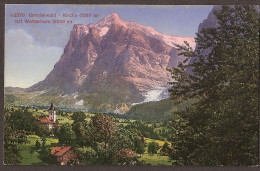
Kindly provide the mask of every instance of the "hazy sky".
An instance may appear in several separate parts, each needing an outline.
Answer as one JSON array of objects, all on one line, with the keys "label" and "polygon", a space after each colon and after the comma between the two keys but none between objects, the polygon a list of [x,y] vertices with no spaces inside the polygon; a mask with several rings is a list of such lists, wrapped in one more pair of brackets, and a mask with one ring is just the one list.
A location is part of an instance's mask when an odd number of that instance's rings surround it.
[{"label": "hazy sky", "polygon": [[[28,87],[44,79],[53,68],[55,63],[58,61],[63,52],[64,47],[67,43],[70,35],[70,32],[74,24],[83,24],[96,23],[103,18],[114,12],[118,13],[121,19],[125,21],[133,21],[143,25],[152,27],[158,31],[165,34],[179,36],[190,37],[194,37],[199,25],[208,15],[212,8],[212,6],[166,6],[136,5],[7,5],[6,7],[5,42],[5,86],[22,87]],[[61,19],[72,20],[72,23],[60,24],[29,24],[24,23],[25,19],[38,19],[46,20]],[[56,13],[56,18],[29,17],[30,13],[34,14],[44,13],[42,14],[52,13]],[[78,14],[92,13],[91,17],[63,17],[63,13],[72,14],[70,13]],[[24,13],[25,16],[18,16],[17,18],[17,13]],[[15,20],[22,20],[23,23],[15,23]],[[93,17],[96,13],[98,17]]]}]

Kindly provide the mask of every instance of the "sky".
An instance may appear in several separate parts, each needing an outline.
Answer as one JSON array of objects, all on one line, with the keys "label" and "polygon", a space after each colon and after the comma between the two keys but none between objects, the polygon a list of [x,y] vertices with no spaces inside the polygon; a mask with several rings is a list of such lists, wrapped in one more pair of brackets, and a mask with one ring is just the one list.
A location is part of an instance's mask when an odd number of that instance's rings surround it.
[{"label": "sky", "polygon": [[[51,5],[47,4],[43,5],[22,5],[8,4],[5,9],[5,87],[11,86],[25,88],[29,87],[44,79],[53,68],[55,64],[59,59],[69,39],[70,33],[74,24],[85,24],[96,23],[103,18],[114,12],[118,14],[121,19],[125,21],[133,21],[142,25],[152,27],[159,32],[164,34],[185,37],[194,37],[200,23],[206,18],[213,7],[204,5],[199,6],[175,5],[158,6],[146,5],[61,5],[63,4]],[[64,19],[70,21],[69,23],[61,24],[46,23],[42,24],[30,24],[23,21],[27,19],[47,20]],[[30,14],[41,14],[56,14],[56,18],[46,17],[29,17]],[[63,14],[77,14],[77,17],[64,17]],[[80,17],[79,14],[91,14],[91,17]]]}]

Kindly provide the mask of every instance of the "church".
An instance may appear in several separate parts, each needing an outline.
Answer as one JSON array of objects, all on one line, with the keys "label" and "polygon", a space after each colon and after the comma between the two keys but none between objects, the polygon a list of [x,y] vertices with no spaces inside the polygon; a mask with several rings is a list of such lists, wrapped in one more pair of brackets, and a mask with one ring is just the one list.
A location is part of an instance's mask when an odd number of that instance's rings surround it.
[{"label": "church", "polygon": [[41,124],[45,126],[50,130],[52,130],[56,124],[59,128],[60,127],[62,126],[60,125],[56,122],[56,110],[52,102],[51,105],[49,109],[48,108],[49,117],[45,116],[41,116],[36,119],[41,123]]}]

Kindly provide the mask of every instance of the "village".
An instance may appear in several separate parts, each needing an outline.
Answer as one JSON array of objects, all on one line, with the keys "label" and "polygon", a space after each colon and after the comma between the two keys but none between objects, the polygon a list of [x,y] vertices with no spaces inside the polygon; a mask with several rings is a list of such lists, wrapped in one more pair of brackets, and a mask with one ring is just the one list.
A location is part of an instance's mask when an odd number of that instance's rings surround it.
[{"label": "village", "polygon": [[[51,102],[50,107],[43,109],[34,106],[32,107],[27,106],[19,107],[11,107],[11,112],[15,112],[15,109],[23,108],[25,112],[31,113],[36,122],[45,133],[28,133],[25,143],[20,143],[18,147],[23,158],[24,164],[27,164],[35,160],[41,163],[60,165],[79,165],[86,164],[86,155],[93,154],[95,146],[96,146],[106,154],[111,156],[121,165],[170,165],[172,165],[168,157],[172,152],[172,149],[169,141],[154,139],[155,137],[151,136],[152,133],[156,124],[142,122],[129,119],[125,119],[109,116],[105,114],[95,114],[80,112],[71,113],[58,110]],[[95,129],[99,127],[97,131],[90,137],[91,141],[87,138],[88,134],[92,134],[93,126],[89,131],[88,129],[94,121],[93,118],[98,119],[109,124],[100,123]],[[105,135],[109,135],[111,138],[100,140]],[[113,146],[118,143],[114,141],[120,141],[120,148]],[[123,139],[119,140],[117,136],[123,136]],[[84,136],[86,136],[84,140],[82,132],[85,132]],[[91,140],[95,141],[95,145],[92,144]],[[137,131],[139,128],[139,133],[132,133]],[[112,156],[110,153],[115,149]],[[102,136],[98,139],[92,138]],[[93,156],[89,156],[90,161]],[[125,130],[130,130],[134,132],[127,131]],[[130,140],[132,142],[126,142]],[[94,164],[92,162],[88,164]],[[95,117],[100,116],[101,118]],[[131,135],[126,135],[130,133]]]}]

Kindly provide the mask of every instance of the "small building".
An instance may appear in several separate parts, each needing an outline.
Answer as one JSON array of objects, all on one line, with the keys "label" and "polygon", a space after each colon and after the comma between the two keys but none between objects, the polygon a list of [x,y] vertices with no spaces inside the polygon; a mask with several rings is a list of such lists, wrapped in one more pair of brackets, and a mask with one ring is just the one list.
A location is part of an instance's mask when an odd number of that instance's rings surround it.
[{"label": "small building", "polygon": [[48,108],[49,116],[50,117],[44,116],[40,116],[35,118],[41,123],[41,124],[45,126],[50,130],[52,130],[55,125],[58,125],[56,126],[61,127],[61,125],[57,124],[56,121],[56,110],[52,102],[51,105],[49,109]]},{"label": "small building", "polygon": [[164,147],[166,148],[162,148],[160,151],[161,154],[166,156],[170,156],[172,153],[173,151],[174,150],[169,147]]},{"label": "small building", "polygon": [[57,146],[51,149],[51,154],[55,157],[57,162],[61,164],[59,165],[65,165],[72,164],[74,165],[79,163],[78,155],[77,153],[72,147],[68,146]]},{"label": "small building", "polygon": [[49,130],[53,129],[53,128],[56,123],[57,122],[51,121],[48,117],[44,116],[40,116],[42,117],[39,117],[39,122],[43,125],[47,127],[48,127]]}]

